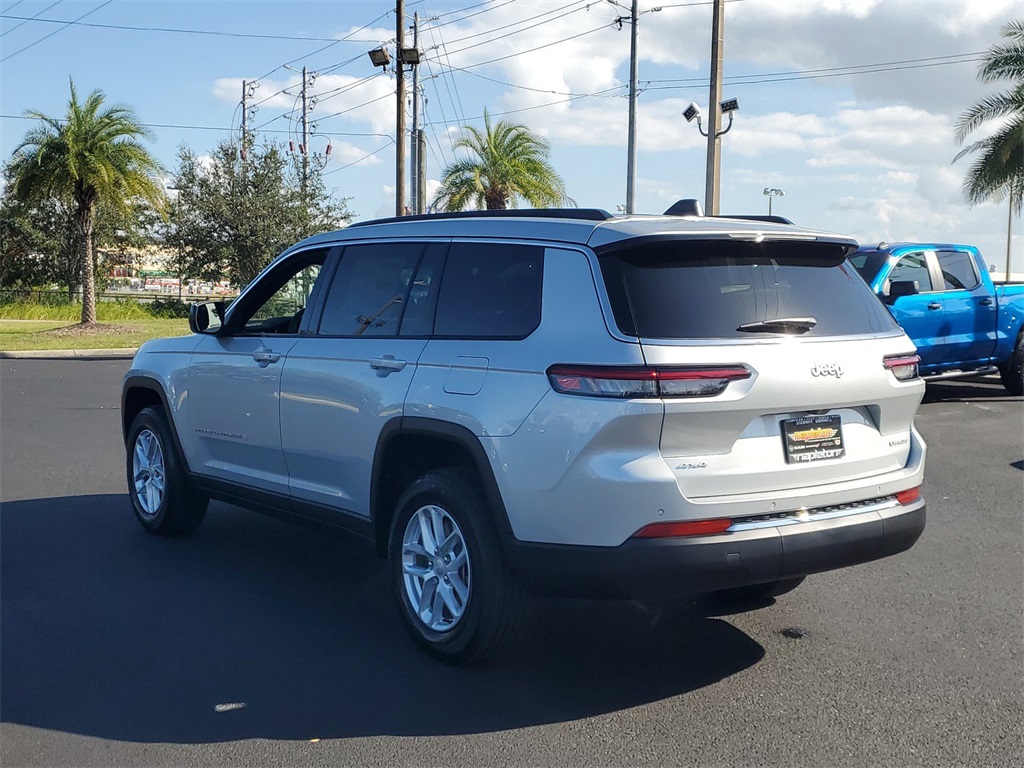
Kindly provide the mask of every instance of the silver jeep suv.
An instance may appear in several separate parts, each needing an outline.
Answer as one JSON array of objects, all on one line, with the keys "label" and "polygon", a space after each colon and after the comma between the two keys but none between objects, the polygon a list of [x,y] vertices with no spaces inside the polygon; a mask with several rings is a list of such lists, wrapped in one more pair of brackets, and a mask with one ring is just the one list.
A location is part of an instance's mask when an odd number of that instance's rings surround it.
[{"label": "silver jeep suv", "polygon": [[209,302],[192,307],[191,336],[149,342],[141,348],[124,380],[122,408],[129,494],[138,521],[154,534],[185,534],[202,521],[209,498],[339,525],[368,538],[387,559],[403,620],[420,646],[447,660],[469,662],[496,654],[516,632],[525,593],[644,598],[724,590],[769,597],[791,590],[809,574],[889,556],[911,547],[926,524],[922,485],[925,447],[912,421],[923,394],[914,347],[846,259],[854,240],[771,221],[680,215],[614,217],[601,210],[576,209],[445,214],[370,222],[305,240],[282,254],[229,306]]}]

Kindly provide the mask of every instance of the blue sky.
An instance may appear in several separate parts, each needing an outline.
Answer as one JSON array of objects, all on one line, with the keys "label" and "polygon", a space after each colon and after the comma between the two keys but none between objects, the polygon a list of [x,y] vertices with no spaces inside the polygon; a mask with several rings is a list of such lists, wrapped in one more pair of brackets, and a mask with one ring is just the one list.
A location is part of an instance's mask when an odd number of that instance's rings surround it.
[{"label": "blue sky", "polygon": [[[1001,86],[977,83],[978,60],[1010,18],[1024,16],[1021,0],[726,0],[724,94],[741,102],[732,131],[722,139],[722,213],[766,212],[765,186],[785,190],[773,210],[806,226],[850,234],[865,242],[909,240],[974,243],[1002,270],[1006,256],[1007,205],[966,206],[960,188],[967,161],[955,163],[954,120],[970,104]],[[65,111],[70,76],[82,94],[99,87],[111,101],[129,104],[153,131],[152,151],[172,172],[182,143],[202,155],[239,129],[241,80],[259,81],[253,99],[259,141],[295,138],[298,75],[287,66],[315,71],[312,152],[331,149],[326,178],[362,220],[394,211],[394,75],[372,67],[365,52],[395,39],[394,2],[165,2],[161,0],[0,0],[0,106],[3,156],[8,158],[31,123],[21,118],[27,108],[58,116]],[[406,0],[407,22],[419,12],[430,188],[453,157],[451,144],[463,123],[479,125],[485,107],[494,117],[524,123],[551,141],[551,159],[578,205],[616,210],[625,200],[629,32],[614,23],[626,11],[605,0]],[[662,212],[679,197],[704,198],[705,140],[679,115],[691,100],[707,109],[712,5],[698,0],[640,1],[637,212]],[[1013,271],[1024,272],[1024,238],[1019,217],[1013,221]]]}]

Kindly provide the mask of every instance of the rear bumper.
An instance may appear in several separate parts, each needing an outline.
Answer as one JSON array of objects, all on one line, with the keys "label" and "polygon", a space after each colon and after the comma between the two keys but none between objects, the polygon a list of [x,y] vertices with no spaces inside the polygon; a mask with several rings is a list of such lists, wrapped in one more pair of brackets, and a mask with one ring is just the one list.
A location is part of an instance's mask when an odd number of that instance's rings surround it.
[{"label": "rear bumper", "polygon": [[510,567],[527,590],[538,594],[592,597],[643,598],[700,593],[767,582],[841,568],[882,558],[910,549],[925,528],[926,506],[923,499],[909,505],[816,520],[769,525],[712,536],[660,539],[632,539],[617,547],[549,545],[514,540],[505,542],[505,551]]}]

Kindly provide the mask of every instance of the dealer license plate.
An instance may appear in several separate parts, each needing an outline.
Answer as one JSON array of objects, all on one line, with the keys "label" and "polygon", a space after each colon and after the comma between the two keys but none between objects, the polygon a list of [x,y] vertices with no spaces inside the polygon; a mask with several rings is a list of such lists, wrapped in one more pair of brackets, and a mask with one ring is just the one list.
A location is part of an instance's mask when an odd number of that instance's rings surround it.
[{"label": "dealer license plate", "polygon": [[831,415],[813,416],[782,420],[781,424],[785,448],[786,463],[797,463],[842,458],[845,454],[840,415]]}]

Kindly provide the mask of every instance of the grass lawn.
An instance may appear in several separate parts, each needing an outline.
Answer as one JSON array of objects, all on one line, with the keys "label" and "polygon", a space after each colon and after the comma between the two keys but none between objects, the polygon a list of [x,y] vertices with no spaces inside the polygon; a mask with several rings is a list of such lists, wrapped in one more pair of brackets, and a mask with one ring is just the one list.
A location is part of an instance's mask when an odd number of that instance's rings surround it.
[{"label": "grass lawn", "polygon": [[150,338],[189,335],[188,321],[184,319],[132,319],[98,323],[95,327],[84,331],[68,321],[48,320],[15,321],[9,320],[0,320],[0,351],[87,349],[128,348],[137,347]]}]

